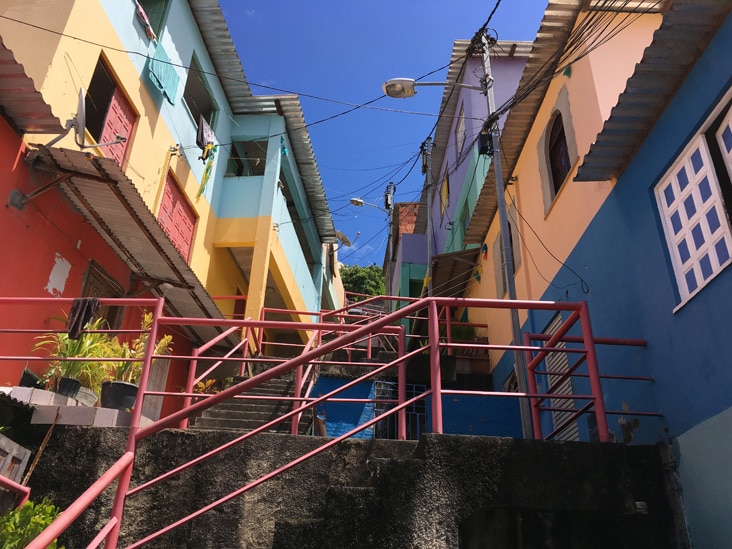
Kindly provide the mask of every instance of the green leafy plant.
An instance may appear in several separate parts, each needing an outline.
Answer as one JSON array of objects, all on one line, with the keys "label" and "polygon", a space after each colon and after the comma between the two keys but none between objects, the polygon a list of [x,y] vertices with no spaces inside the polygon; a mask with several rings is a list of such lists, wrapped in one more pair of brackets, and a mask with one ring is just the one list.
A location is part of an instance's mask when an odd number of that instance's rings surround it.
[{"label": "green leafy plant", "polygon": [[215,394],[220,392],[221,388],[221,382],[216,379],[208,379],[197,382],[194,386],[192,390],[196,393],[209,394]]},{"label": "green leafy plant", "polygon": [[[149,331],[152,324],[153,314],[145,312],[143,316],[140,328],[142,332],[138,337],[130,341],[122,341],[116,336],[109,340],[108,358],[135,359],[108,363],[108,374],[107,379],[137,384],[141,375],[145,351],[149,337]],[[157,341],[154,351],[154,355],[161,355],[171,349],[172,341],[172,335],[165,335]]]},{"label": "green leafy plant", "polygon": [[[140,379],[145,351],[149,336],[149,331],[152,324],[152,313],[144,312],[140,327],[141,332],[136,338],[129,341],[123,341],[117,336],[112,337],[108,332],[96,332],[105,328],[105,321],[101,318],[87,324],[79,338],[75,340],[70,338],[66,332],[51,332],[38,337],[38,341],[32,350],[45,349],[51,358],[50,367],[43,379],[55,386],[59,378],[66,377],[78,380],[82,385],[99,393],[102,382],[112,380],[138,384]],[[153,354],[162,355],[171,348],[172,336],[167,335],[158,340]]]},{"label": "green leafy plant", "polygon": [[[102,317],[87,324],[79,338],[75,340],[70,338],[67,332],[50,332],[37,337],[37,342],[33,348],[34,352],[40,349],[46,350],[52,359],[49,369],[43,377],[43,381],[50,382],[54,388],[59,378],[65,377],[78,380],[83,386],[98,392],[102,382],[107,376],[107,368],[106,363],[98,359],[109,356],[109,334],[95,331],[104,329],[106,323]],[[56,318],[60,321],[65,323],[65,319]]]},{"label": "green leafy plant", "polygon": [[[23,506],[12,509],[0,518],[0,546],[4,549],[21,549],[25,547],[59,516],[60,511],[49,498],[44,498],[39,502],[28,501]],[[57,541],[55,540],[47,547],[51,549],[57,549]]]},{"label": "green leafy plant", "polygon": [[476,332],[475,327],[471,325],[459,324],[452,324],[450,328],[451,328],[451,339],[454,341],[472,341],[476,339]]}]

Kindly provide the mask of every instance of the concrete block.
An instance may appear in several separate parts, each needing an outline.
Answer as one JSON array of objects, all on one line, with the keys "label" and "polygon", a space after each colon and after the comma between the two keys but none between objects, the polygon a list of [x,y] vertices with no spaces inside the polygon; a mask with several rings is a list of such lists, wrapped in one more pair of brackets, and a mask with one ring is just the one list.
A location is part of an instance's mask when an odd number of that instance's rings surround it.
[{"label": "concrete block", "polygon": [[93,425],[97,408],[82,406],[61,406],[60,409],[61,415],[57,424],[64,425],[90,426]]},{"label": "concrete block", "polygon": [[30,402],[33,392],[33,388],[27,387],[13,387],[10,393],[11,398],[13,398],[22,402]]},{"label": "concrete block", "polygon": [[119,411],[117,410],[106,408],[94,408],[95,412],[93,426],[102,427],[107,427],[116,426],[119,418]]},{"label": "concrete block", "polygon": [[31,420],[31,424],[52,424],[55,419],[60,407],[58,406],[48,406],[40,405],[35,407]]}]

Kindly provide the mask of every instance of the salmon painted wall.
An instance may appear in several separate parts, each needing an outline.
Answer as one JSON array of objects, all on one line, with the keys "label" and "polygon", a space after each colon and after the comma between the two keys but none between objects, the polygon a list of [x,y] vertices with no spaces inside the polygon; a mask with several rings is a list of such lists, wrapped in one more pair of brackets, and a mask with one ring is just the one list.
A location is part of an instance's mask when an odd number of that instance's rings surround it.
[{"label": "salmon painted wall", "polygon": [[[100,55],[105,59],[117,82],[139,117],[132,134],[128,136],[129,145],[126,159],[122,166],[126,174],[134,183],[152,213],[157,214],[160,205],[163,184],[169,169],[196,213],[197,222],[189,264],[205,287],[210,276],[232,276],[231,262],[223,261],[220,268],[209,268],[210,264],[222,260],[219,254],[213,254],[213,228],[215,221],[206,194],[197,197],[204,164],[194,156],[201,153],[195,146],[195,127],[180,97],[176,104],[176,112],[167,113],[159,98],[152,95],[141,74],[142,68],[135,64],[138,56],[130,56],[125,50],[152,55],[154,46],[136,26],[133,2],[116,2],[112,5],[125,12],[114,27],[100,1],[67,2],[11,2],[12,6],[3,11],[22,21],[29,21],[38,27],[50,29],[68,36],[64,37],[7,20],[0,20],[0,32],[6,45],[24,66],[56,116],[64,122],[76,112],[79,87],[87,88]],[[189,64],[192,48],[206,52],[186,3],[175,3],[171,15],[181,9],[187,12],[190,18],[186,27],[179,30],[185,34],[186,58],[182,63]],[[219,104],[225,105],[224,95],[217,82],[211,82]],[[72,136],[67,136],[55,146],[76,149]],[[213,72],[213,67],[206,56],[199,59],[204,70]],[[29,136],[28,141],[47,142],[53,137]],[[109,155],[107,148],[90,149],[94,154]],[[168,149],[180,145],[179,153],[171,156]],[[185,81],[184,77],[178,87],[181,95]],[[80,37],[94,44],[69,38]],[[186,20],[182,15],[177,15],[178,20]]]},{"label": "salmon painted wall", "polygon": [[[509,209],[515,206],[521,254],[515,280],[518,299],[540,299],[581,236],[613,188],[614,182],[579,183],[573,181],[578,167],[603,125],[625,84],[661,22],[661,14],[648,14],[640,17],[616,36],[571,66],[569,70],[555,77],[549,86],[512,174],[504,173],[504,180],[514,175],[517,179],[507,187],[506,200]],[[558,109],[562,111],[569,144],[571,169],[565,181],[553,200],[547,197],[545,135],[553,115]],[[492,222],[484,241],[488,250],[488,258],[480,258],[481,281],[468,289],[466,297],[503,298],[497,295],[493,247],[499,236],[499,221],[497,215]],[[472,313],[470,320],[488,324],[488,338],[495,343],[508,342],[512,338],[508,311]],[[492,365],[499,364],[504,355],[500,351],[491,354]],[[503,363],[497,384],[510,372],[510,366]],[[546,326],[530,326],[532,331],[542,331]],[[568,283],[580,285],[581,281],[574,276]],[[522,325],[528,317],[523,312],[519,317]],[[576,269],[581,272],[582,266],[577,264]]]},{"label": "salmon painted wall", "polygon": [[[83,279],[91,259],[100,264],[109,276],[123,288],[129,285],[130,271],[90,225],[86,223],[59,191],[55,189],[39,195],[28,202],[22,211],[8,205],[0,210],[0,231],[5,237],[1,255],[4,266],[0,273],[0,295],[19,297],[76,297],[81,295]],[[26,195],[51,178],[41,179],[37,172],[32,175],[24,159],[25,145],[4,120],[0,117],[0,196],[5,205],[11,191],[17,188]],[[53,329],[61,326],[51,318],[63,315],[61,306],[4,307],[4,321],[12,320],[15,327]],[[2,354],[7,355],[29,355],[34,342],[32,336],[3,336]],[[0,385],[13,385],[18,382],[25,364],[21,362],[5,363],[0,371]],[[29,363],[28,368],[38,373],[46,366],[42,363]]]}]

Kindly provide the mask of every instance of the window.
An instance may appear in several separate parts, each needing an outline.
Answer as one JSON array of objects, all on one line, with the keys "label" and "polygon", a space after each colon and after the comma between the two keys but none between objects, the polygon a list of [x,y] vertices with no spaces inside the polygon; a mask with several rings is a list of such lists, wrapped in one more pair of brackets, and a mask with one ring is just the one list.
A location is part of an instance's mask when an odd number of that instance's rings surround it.
[{"label": "window", "polygon": [[[555,430],[563,426],[565,427],[555,435],[554,440],[579,440],[579,431],[576,419],[565,425],[565,422],[569,421],[576,408],[574,399],[565,398],[552,398],[550,401],[553,426]],[[546,370],[554,375],[547,375],[549,393],[559,395],[570,395],[574,394],[571,375],[558,384],[562,375],[567,373],[570,367],[567,353],[559,351],[547,354],[545,361]],[[561,317],[557,314],[543,333],[551,336],[557,332],[563,323]],[[566,348],[566,343],[559,341],[553,347],[558,349]]]},{"label": "window", "polygon": [[[89,264],[82,283],[82,297],[113,298],[122,297],[124,293],[120,285],[95,261],[91,260]],[[97,317],[104,318],[111,329],[117,328],[121,319],[121,308],[110,306],[100,306],[96,314]]]},{"label": "window", "polygon": [[148,76],[155,89],[162,93],[170,104],[175,104],[176,96],[180,80],[176,68],[171,62],[161,43],[158,43],[153,56],[148,62]]},{"label": "window", "polygon": [[196,221],[195,212],[188,202],[184,194],[179,188],[172,175],[168,174],[166,180],[158,218],[159,223],[183,257],[188,260],[190,253]]},{"label": "window", "polygon": [[449,204],[450,193],[449,184],[449,173],[446,171],[440,190],[440,204],[441,218],[444,218],[447,208]]},{"label": "window", "polygon": [[169,0],[138,0],[138,3],[143,9],[151,28],[157,37],[159,37],[165,20],[169,4]]},{"label": "window", "polygon": [[462,151],[466,137],[465,121],[464,116],[464,105],[461,107],[459,115],[456,122],[455,132],[456,148],[456,158],[459,162],[460,155]]},{"label": "window", "polygon": [[553,190],[555,195],[558,193],[570,170],[571,166],[569,157],[568,146],[561,113],[557,113],[554,118],[550,128],[548,146],[548,157]]},{"label": "window", "polygon": [[558,95],[551,115],[537,145],[538,163],[545,215],[548,215],[560,189],[568,178],[573,165],[579,157],[578,153],[569,101],[569,95],[566,87],[562,87]]},{"label": "window", "polygon": [[227,165],[226,176],[232,177],[251,176],[259,176],[264,175],[266,163],[268,144],[267,140],[257,140],[253,141],[237,141],[232,143],[230,147],[230,155]]},{"label": "window", "polygon": [[202,71],[198,62],[194,56],[191,61],[185,86],[183,98],[193,118],[194,122],[198,125],[201,118],[205,120],[212,129],[213,129],[215,113],[217,109],[205,80],[205,76]]},{"label": "window", "polygon": [[[732,172],[730,159],[732,155],[732,109],[728,109],[719,123],[708,132],[696,136],[655,188],[655,194],[680,297],[682,303],[691,298],[732,261],[732,236],[719,181],[728,183]],[[720,158],[719,162],[714,162],[713,157]]]},{"label": "window", "polygon": [[[104,155],[114,158],[121,167],[125,156],[134,124],[137,118],[136,113],[124,94],[115,81],[101,57],[97,63],[85,97],[86,128],[97,143],[103,144],[111,143],[103,147]],[[114,143],[118,136],[126,138],[125,142]]]}]

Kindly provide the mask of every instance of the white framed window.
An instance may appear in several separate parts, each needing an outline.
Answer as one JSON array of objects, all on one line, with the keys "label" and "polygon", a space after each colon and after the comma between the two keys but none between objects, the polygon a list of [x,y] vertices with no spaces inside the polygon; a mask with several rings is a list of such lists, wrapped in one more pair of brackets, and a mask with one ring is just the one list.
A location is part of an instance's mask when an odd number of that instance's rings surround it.
[{"label": "white framed window", "polygon": [[696,136],[655,188],[655,194],[682,305],[696,294],[732,261],[732,234],[710,146],[719,147],[730,174],[732,171],[732,110],[728,110],[716,133],[716,142],[708,143],[707,134],[701,133]]}]

